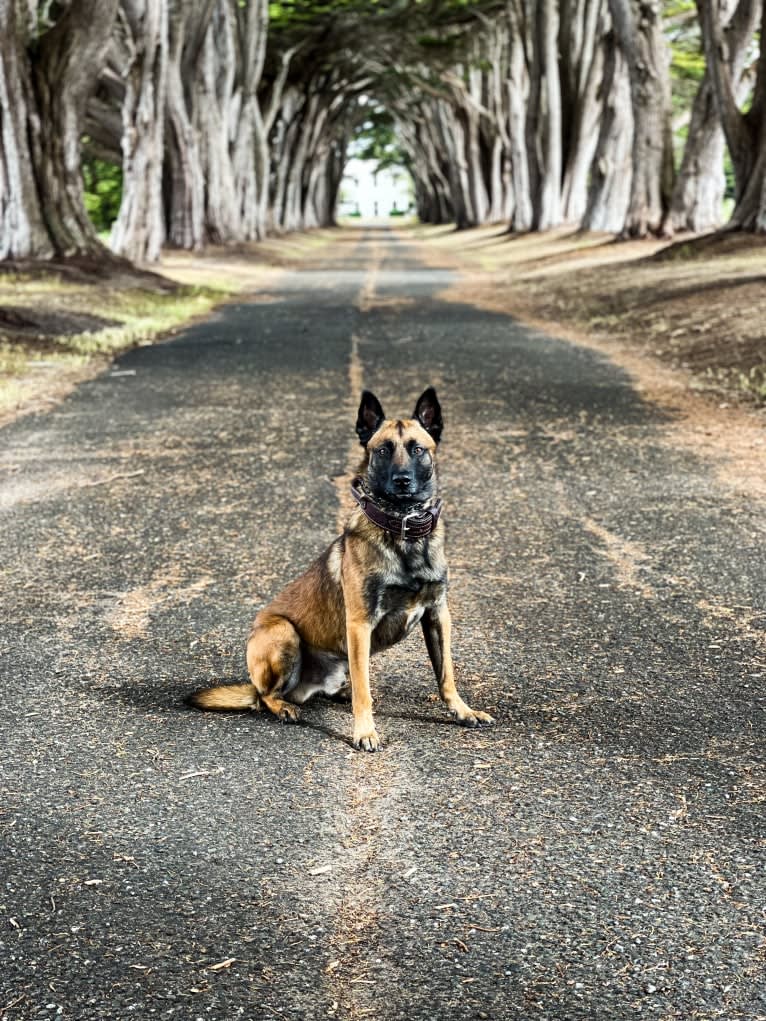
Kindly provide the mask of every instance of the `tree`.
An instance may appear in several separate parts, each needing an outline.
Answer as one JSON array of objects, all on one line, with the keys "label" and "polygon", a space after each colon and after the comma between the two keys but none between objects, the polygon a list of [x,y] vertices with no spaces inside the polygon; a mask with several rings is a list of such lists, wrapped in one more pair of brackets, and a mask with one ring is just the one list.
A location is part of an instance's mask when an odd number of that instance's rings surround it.
[{"label": "tree", "polygon": [[34,98],[32,92],[30,67],[24,50],[31,31],[29,21],[20,24],[19,11],[15,0],[0,0],[0,258],[47,258],[53,254],[53,245],[44,222],[35,176],[28,126],[34,114]]},{"label": "tree", "polygon": [[[511,231],[545,230],[565,223],[635,237],[714,226],[720,216],[724,138],[735,170],[737,200],[731,226],[762,230],[766,221],[766,30],[762,0],[698,0],[699,19],[690,0],[423,0],[413,5],[396,0],[60,0],[0,0],[0,256],[105,255],[83,201],[83,171],[93,193],[122,197],[110,239],[114,251],[138,263],[157,259],[163,242],[185,248],[257,240],[269,232],[332,224],[349,143],[380,110],[391,138],[386,155],[411,173],[419,216],[428,222],[454,221],[459,228],[487,222],[505,222]],[[674,185],[673,129],[688,133]],[[752,73],[749,63],[759,22],[758,58]],[[93,206],[102,218],[108,204],[100,199]],[[671,80],[668,39],[675,55]]]},{"label": "tree", "polygon": [[[766,232],[766,6],[758,0],[740,0],[728,25],[724,29],[714,0],[700,0],[700,12],[706,59],[712,80],[714,96],[734,169],[736,188],[736,202],[730,223],[730,228]],[[738,85],[742,75],[742,64],[746,46],[760,19],[760,49],[756,67],[755,85],[749,110],[742,112],[737,101]]]},{"label": "tree", "polygon": [[168,26],[168,0],[120,0],[118,31],[114,45],[119,54],[118,68],[124,83],[122,106],[122,199],[118,216],[112,230],[110,245],[115,252],[139,263],[158,260],[165,235],[162,196],[162,179],[165,108],[167,79]]},{"label": "tree", "polygon": [[626,60],[629,75],[633,129],[631,184],[629,203],[622,233],[630,238],[664,233],[672,194],[674,171],[672,141],[669,66],[669,53],[662,29],[662,12],[660,0],[608,0],[618,44]]},{"label": "tree", "polygon": [[50,5],[38,12],[37,3],[27,3],[22,11],[14,0],[0,0],[0,56],[0,93],[1,145],[0,215],[4,232],[0,250],[7,257],[37,257],[87,255],[107,256],[85,208],[81,169],[81,137],[86,105],[104,60],[116,16],[117,0],[71,0],[52,22],[38,21]]},{"label": "tree", "polygon": [[590,170],[590,181],[582,226],[584,230],[601,231],[619,234],[625,226],[631,192],[632,170],[633,127],[629,77],[623,53],[609,33],[606,40],[605,49],[606,56],[603,79],[600,91],[602,108],[598,138]]}]

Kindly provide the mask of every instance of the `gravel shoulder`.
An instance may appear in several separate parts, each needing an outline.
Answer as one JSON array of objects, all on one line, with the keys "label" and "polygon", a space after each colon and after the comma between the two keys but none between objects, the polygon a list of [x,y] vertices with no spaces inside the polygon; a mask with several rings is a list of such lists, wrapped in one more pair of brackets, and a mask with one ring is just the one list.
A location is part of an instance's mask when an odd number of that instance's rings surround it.
[{"label": "gravel shoulder", "polygon": [[766,308],[764,261],[766,246],[763,236],[735,233],[702,236],[672,241],[616,241],[612,236],[560,230],[514,237],[495,226],[460,232],[420,225],[407,231],[438,259],[451,258],[467,272],[467,282],[484,301],[523,319],[543,322],[555,332],[568,328],[617,352],[625,351],[672,372],[677,384],[724,407],[732,405],[763,409],[766,404],[766,341],[763,330]]}]

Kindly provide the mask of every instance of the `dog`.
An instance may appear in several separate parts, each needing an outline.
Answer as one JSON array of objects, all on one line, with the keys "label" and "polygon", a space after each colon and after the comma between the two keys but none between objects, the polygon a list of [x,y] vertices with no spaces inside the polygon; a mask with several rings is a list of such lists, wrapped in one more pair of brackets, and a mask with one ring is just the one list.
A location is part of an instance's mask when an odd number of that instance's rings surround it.
[{"label": "dog", "polygon": [[459,723],[471,727],[495,722],[489,714],[471,709],[456,690],[451,649],[451,621],[447,598],[448,576],[435,459],[443,428],[442,412],[435,390],[430,386],[418,399],[411,419],[387,419],[375,394],[363,391],[355,429],[365,454],[350,488],[356,504],[342,532],[306,571],[257,614],[247,645],[247,665],[251,683],[213,687],[194,693],[190,702],[201,709],[230,710],[265,707],[281,720],[294,721],[299,718],[298,706],[315,694],[338,695],[346,686],[346,671],[350,676],[354,747],[374,753],[381,745],[373,720],[369,673],[370,656],[403,640],[419,622],[442,699]]}]

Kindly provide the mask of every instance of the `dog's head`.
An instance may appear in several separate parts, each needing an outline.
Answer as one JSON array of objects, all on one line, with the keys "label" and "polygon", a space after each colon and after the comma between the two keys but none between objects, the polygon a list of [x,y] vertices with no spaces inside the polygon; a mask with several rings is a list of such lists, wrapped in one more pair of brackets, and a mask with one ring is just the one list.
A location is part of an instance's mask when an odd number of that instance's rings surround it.
[{"label": "dog's head", "polygon": [[358,437],[367,454],[365,465],[366,477],[372,496],[401,507],[424,503],[433,498],[436,488],[435,465],[435,451],[440,439],[443,426],[441,408],[434,389],[430,387],[419,397],[411,419],[386,419],[381,404],[370,391],[363,391],[356,426]]}]

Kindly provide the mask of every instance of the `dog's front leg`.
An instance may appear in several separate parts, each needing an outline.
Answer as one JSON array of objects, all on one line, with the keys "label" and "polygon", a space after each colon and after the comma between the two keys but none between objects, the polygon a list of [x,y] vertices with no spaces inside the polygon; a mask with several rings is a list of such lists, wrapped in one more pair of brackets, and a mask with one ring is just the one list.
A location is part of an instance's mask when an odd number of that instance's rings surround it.
[{"label": "dog's front leg", "polygon": [[488,713],[472,710],[463,700],[456,689],[451,651],[451,618],[446,598],[443,598],[438,604],[426,610],[421,622],[426,645],[439,686],[440,697],[462,725],[471,726],[491,724],[495,721]]},{"label": "dog's front leg", "polygon": [[353,733],[353,743],[357,748],[369,751],[376,751],[380,743],[374,724],[372,714],[372,703],[369,678],[369,667],[371,640],[371,627],[368,620],[356,620],[347,616],[347,636],[349,668],[352,696],[352,709],[354,722]]}]

